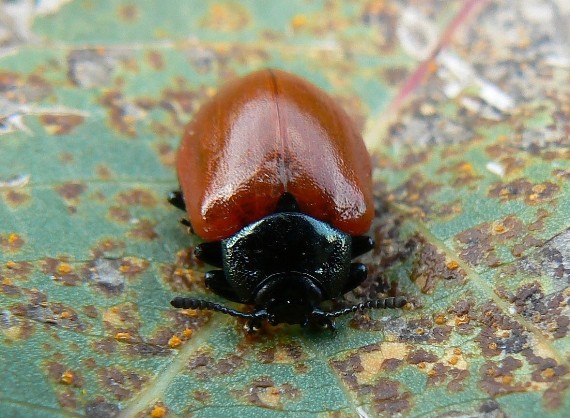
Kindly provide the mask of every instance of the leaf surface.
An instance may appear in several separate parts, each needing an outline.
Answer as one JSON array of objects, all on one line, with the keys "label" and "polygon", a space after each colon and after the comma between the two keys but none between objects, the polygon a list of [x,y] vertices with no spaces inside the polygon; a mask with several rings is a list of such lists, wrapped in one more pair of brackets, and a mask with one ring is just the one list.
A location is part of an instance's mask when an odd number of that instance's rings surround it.
[{"label": "leaf surface", "polygon": [[[43,2],[7,1],[0,3],[0,312],[0,407],[2,416],[286,416],[455,416],[460,415],[563,416],[568,409],[570,237],[570,48],[567,35],[570,10],[564,1],[466,1],[461,2],[291,1],[284,2],[236,1],[73,1]],[[176,311],[168,305],[173,295],[190,294],[224,302],[206,290],[201,279],[206,268],[190,254],[198,242],[177,223],[181,213],[166,203],[165,195],[177,187],[173,165],[183,125],[222,82],[262,67],[282,68],[305,77],[330,92],[357,122],[373,155],[378,215],[372,230],[378,248],[364,258],[371,278],[337,305],[390,294],[407,295],[407,309],[371,312],[339,319],[337,335],[285,326],[268,327],[252,337],[243,331],[243,323],[221,315]]]}]

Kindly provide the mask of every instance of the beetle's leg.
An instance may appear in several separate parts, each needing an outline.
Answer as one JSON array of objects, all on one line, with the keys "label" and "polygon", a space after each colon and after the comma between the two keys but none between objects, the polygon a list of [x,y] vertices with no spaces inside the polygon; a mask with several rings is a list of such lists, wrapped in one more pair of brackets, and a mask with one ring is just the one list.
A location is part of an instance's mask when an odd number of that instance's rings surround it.
[{"label": "beetle's leg", "polygon": [[200,260],[206,263],[220,268],[223,266],[221,241],[214,241],[212,242],[207,242],[197,245],[194,251],[194,255]]},{"label": "beetle's leg", "polygon": [[351,253],[351,258],[354,258],[366,253],[374,248],[375,244],[374,240],[371,237],[363,235],[358,236],[352,236]]},{"label": "beetle's leg", "polygon": [[348,279],[342,291],[343,294],[348,292],[352,290],[361,284],[367,277],[367,268],[365,264],[359,263],[350,263],[350,271]]},{"label": "beetle's leg", "polygon": [[181,191],[179,190],[177,191],[173,191],[169,193],[167,198],[168,202],[177,208],[181,210],[186,211],[186,208],[183,196]]},{"label": "beetle's leg", "polygon": [[236,302],[242,303],[243,301],[235,292],[226,280],[224,272],[221,270],[212,270],[205,273],[205,283],[208,288],[218,295],[223,297],[231,301]]}]

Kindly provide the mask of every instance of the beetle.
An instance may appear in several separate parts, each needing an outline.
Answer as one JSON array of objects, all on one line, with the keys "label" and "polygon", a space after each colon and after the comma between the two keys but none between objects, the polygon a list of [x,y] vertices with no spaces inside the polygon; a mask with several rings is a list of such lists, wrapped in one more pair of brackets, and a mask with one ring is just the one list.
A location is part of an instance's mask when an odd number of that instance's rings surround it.
[{"label": "beetle", "polygon": [[216,294],[234,302],[253,305],[253,312],[242,312],[205,300],[177,297],[170,302],[174,307],[212,310],[246,319],[249,331],[260,327],[264,319],[273,325],[284,323],[306,325],[311,323],[335,330],[334,318],[347,313],[372,308],[399,308],[407,302],[402,296],[368,301],[342,309],[327,312],[320,308],[321,302],[339,297],[361,284],[367,278],[367,266],[350,260],[372,250],[374,242],[366,233],[370,228],[374,214],[370,158],[360,134],[345,111],[325,92],[302,78],[280,70],[263,69],[229,83],[203,105],[184,130],[176,164],[180,190],[169,194],[170,203],[187,212],[188,219],[180,221],[205,241],[194,249],[197,258],[217,268],[205,273],[205,285]]}]

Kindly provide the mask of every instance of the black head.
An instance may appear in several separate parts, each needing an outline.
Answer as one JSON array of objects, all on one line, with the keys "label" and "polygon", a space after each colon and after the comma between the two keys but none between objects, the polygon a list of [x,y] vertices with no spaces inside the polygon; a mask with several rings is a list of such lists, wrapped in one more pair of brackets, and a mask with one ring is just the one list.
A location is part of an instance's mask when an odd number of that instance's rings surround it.
[{"label": "black head", "polygon": [[303,326],[307,325],[313,312],[318,306],[323,299],[321,291],[317,284],[316,280],[308,274],[294,271],[282,273],[277,273],[272,275],[262,282],[259,288],[256,292],[255,305],[267,313],[267,320],[274,325],[279,323],[300,324]]}]

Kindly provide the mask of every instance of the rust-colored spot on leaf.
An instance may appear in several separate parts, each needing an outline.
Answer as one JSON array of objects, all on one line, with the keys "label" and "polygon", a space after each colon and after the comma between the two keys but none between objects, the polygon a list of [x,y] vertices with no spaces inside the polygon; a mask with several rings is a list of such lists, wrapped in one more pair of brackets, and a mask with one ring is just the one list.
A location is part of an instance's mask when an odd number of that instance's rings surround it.
[{"label": "rust-colored spot on leaf", "polygon": [[147,60],[153,69],[157,70],[158,71],[164,69],[165,65],[164,59],[162,54],[158,51],[149,51],[146,56]]},{"label": "rust-colored spot on leaf", "polygon": [[141,389],[143,385],[148,379],[134,372],[123,370],[116,366],[106,368],[102,368],[98,370],[98,374],[101,385],[113,394],[118,401],[123,401],[132,397],[133,393],[137,392]]},{"label": "rust-colored spot on leaf", "polygon": [[546,182],[533,185],[530,181],[521,178],[505,184],[500,182],[490,189],[488,195],[492,197],[498,198],[502,201],[522,199],[529,205],[538,204],[551,201],[559,190],[559,186],[551,182]]},{"label": "rust-colored spot on leaf", "polygon": [[138,8],[136,4],[124,4],[119,7],[118,11],[118,15],[121,20],[128,23],[132,23],[136,22],[139,18],[140,13]]},{"label": "rust-colored spot on leaf", "polygon": [[454,262],[446,263],[444,255],[438,251],[436,247],[424,241],[421,247],[411,275],[411,280],[415,282],[422,292],[429,294],[433,292],[438,281],[444,280],[447,285],[463,281],[466,275],[464,271],[455,266]]},{"label": "rust-colored spot on leaf", "polygon": [[130,221],[131,217],[131,216],[127,208],[117,206],[113,206],[108,209],[108,214],[109,218],[118,222],[124,223],[128,223]]},{"label": "rust-colored spot on leaf", "polygon": [[23,246],[25,242],[19,234],[15,233],[11,233],[7,234],[0,234],[0,246],[6,251],[13,252],[19,250]]},{"label": "rust-colored spot on leaf", "polygon": [[81,279],[78,274],[74,273],[72,266],[68,262],[67,257],[60,257],[60,259],[51,258],[47,258],[43,260],[41,264],[43,272],[51,277],[55,280],[67,286],[76,286],[81,283]]},{"label": "rust-colored spot on leaf", "polygon": [[13,206],[11,207],[16,207],[27,204],[30,200],[30,195],[26,192],[19,191],[15,190],[9,190],[3,193],[4,199],[8,205]]},{"label": "rust-colored spot on leaf", "polygon": [[86,190],[87,186],[84,184],[73,182],[67,182],[56,188],[56,190],[64,199],[68,200],[72,200],[76,199]]},{"label": "rust-colored spot on leaf", "polygon": [[145,190],[141,189],[132,189],[132,190],[125,192],[120,193],[118,196],[118,200],[122,205],[131,206],[135,205],[145,207],[154,207],[156,204],[156,199],[153,194]]},{"label": "rust-colored spot on leaf", "polygon": [[509,393],[524,392],[527,390],[525,385],[521,383],[517,383],[517,381],[514,377],[513,373],[522,367],[522,361],[510,356],[508,356],[500,362],[494,362],[488,361],[480,368],[481,384],[480,382],[481,388],[491,396],[505,395]]},{"label": "rust-colored spot on leaf", "polygon": [[156,223],[147,219],[143,219],[136,223],[135,225],[129,232],[130,237],[147,241],[155,240],[159,237],[158,233],[154,230]]},{"label": "rust-colored spot on leaf", "polygon": [[201,22],[200,26],[219,32],[224,32],[233,33],[244,30],[250,23],[251,17],[245,7],[238,3],[215,3],[210,6],[208,12]]},{"label": "rust-colored spot on leaf", "polygon": [[71,133],[75,128],[83,123],[86,117],[79,115],[65,114],[45,114],[40,116],[40,120],[47,132],[53,135],[63,135]]},{"label": "rust-colored spot on leaf", "polygon": [[179,348],[182,343],[182,341],[178,336],[174,335],[169,339],[168,344],[170,348]]},{"label": "rust-colored spot on leaf", "polygon": [[150,414],[151,418],[164,418],[166,415],[168,410],[161,404],[159,404],[154,406],[150,412]]}]

